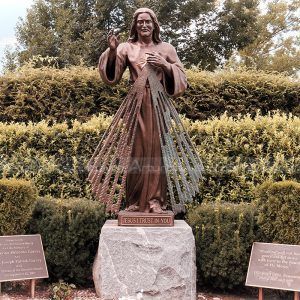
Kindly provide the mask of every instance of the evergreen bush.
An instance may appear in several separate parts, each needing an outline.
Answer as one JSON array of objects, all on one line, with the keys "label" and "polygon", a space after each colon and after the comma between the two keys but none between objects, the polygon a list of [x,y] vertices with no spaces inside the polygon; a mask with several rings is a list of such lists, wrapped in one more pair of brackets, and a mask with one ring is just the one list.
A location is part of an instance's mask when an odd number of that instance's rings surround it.
[{"label": "evergreen bush", "polygon": [[34,124],[15,123],[11,124],[0,123],[0,176],[29,178],[33,180],[38,188],[41,196],[50,195],[55,198],[80,197],[86,197],[91,198],[89,185],[87,183],[87,172],[86,168],[88,161],[92,155],[104,131],[109,125],[111,118],[101,115],[97,118],[94,118],[87,123],[73,122],[71,128],[65,123],[55,124],[49,127],[44,121]]},{"label": "evergreen bush", "polygon": [[255,235],[255,208],[253,205],[244,203],[238,204],[226,203],[222,204],[218,203],[209,203],[200,205],[195,208],[190,208],[188,213],[187,220],[193,229],[195,235],[196,247],[197,279],[199,285],[211,286],[215,288],[226,289],[231,289],[240,285],[244,285],[246,277],[247,269],[252,245]]},{"label": "evergreen bush", "polygon": [[[110,115],[115,113],[128,91],[129,87],[127,76],[118,85],[113,87],[105,85],[100,79],[97,70],[83,67],[74,67],[67,69],[44,68],[34,69],[26,67],[15,73],[9,73],[0,77],[0,122],[27,122],[31,121],[38,122],[42,120],[55,121],[59,122],[76,119],[82,121],[88,121],[94,114],[102,112]],[[253,116],[259,108],[264,116],[270,111],[278,110],[300,116],[300,82],[278,74],[270,74],[262,72],[238,70],[232,71],[213,72],[187,70],[189,86],[184,95],[175,100],[178,111],[193,120],[203,120],[215,116],[221,116],[226,110],[230,116],[249,113]]]},{"label": "evergreen bush", "polygon": [[229,116],[235,116],[249,114],[253,117],[259,109],[263,116],[275,110],[287,113],[292,113],[298,117],[300,114],[300,82],[284,76],[277,73],[266,73],[262,71],[248,70],[241,69],[232,71],[226,70],[219,72],[191,71],[190,69],[187,73],[190,87],[184,95],[183,99],[188,99],[188,103],[184,106],[179,104],[180,112],[186,114],[186,116],[194,120],[204,120],[216,116],[220,116],[226,111]]},{"label": "evergreen bush", "polygon": [[69,200],[45,198],[38,200],[34,209],[33,214],[28,226],[28,233],[39,233],[42,237],[49,274],[51,280],[55,281],[62,279],[68,282],[77,283],[83,285],[91,283],[92,274],[92,264],[97,251],[99,235],[106,218],[103,207],[100,203],[83,199],[67,199]]},{"label": "evergreen bush", "polygon": [[[254,198],[255,187],[267,180],[277,181],[286,180],[300,181],[300,118],[277,114],[272,116],[256,116],[253,120],[249,115],[234,119],[226,115],[206,121],[193,121],[183,118],[183,122],[196,147],[205,169],[204,178],[200,183],[200,193],[195,200],[209,202],[219,198],[223,201],[234,202],[251,202]],[[100,115],[85,123],[74,121],[70,127],[67,123],[54,124],[50,127],[44,122],[28,125],[20,123],[10,124],[0,123],[0,176],[32,179],[38,189],[41,196],[50,195],[57,198],[80,197],[92,199],[88,182],[86,166],[102,135],[111,122],[111,118]]]},{"label": "evergreen bush", "polygon": [[262,184],[257,191],[257,205],[259,214],[258,217],[258,222],[259,227],[262,232],[264,241],[279,243],[300,245],[300,183],[292,181],[273,182],[269,181]]},{"label": "evergreen bush", "polygon": [[23,234],[25,229],[26,224],[30,218],[34,204],[37,198],[37,191],[31,182],[23,180],[9,179],[0,179],[0,235],[12,235]]},{"label": "evergreen bush", "polygon": [[300,149],[299,145],[300,135],[300,118],[278,114],[278,113],[271,116],[264,116],[258,115],[253,119],[249,116],[234,118],[224,115],[218,118],[201,122],[188,122],[186,123],[192,137],[196,144],[199,155],[202,158],[205,171],[204,176],[204,180],[200,182],[200,190],[199,199],[206,201],[214,201],[219,198],[223,201],[238,203],[241,202],[251,202],[254,198],[254,193],[256,186],[267,180],[277,181],[288,180],[300,181]]},{"label": "evergreen bush", "polygon": [[58,121],[59,122],[75,119],[85,121],[91,118],[93,114],[101,112],[111,114],[117,110],[128,89],[125,82],[114,87],[108,87],[101,82],[99,74],[93,68],[75,67],[67,69],[58,69],[45,67],[40,69],[28,68],[23,68],[17,73],[8,73],[0,78],[0,121],[3,122],[38,122],[44,120],[52,122]]}]

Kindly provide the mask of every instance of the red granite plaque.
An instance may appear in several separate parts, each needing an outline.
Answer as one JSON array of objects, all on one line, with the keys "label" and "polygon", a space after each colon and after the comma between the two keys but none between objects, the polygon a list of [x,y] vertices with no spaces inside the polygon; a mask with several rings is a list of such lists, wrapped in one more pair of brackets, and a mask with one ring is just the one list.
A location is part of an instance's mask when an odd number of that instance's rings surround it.
[{"label": "red granite plaque", "polygon": [[255,287],[277,289],[295,291],[295,292],[300,291],[300,245],[275,244],[271,243],[261,243],[255,242],[252,247],[251,255],[248,270],[246,281],[246,285]]},{"label": "red granite plaque", "polygon": [[124,226],[147,227],[170,227],[174,226],[174,213],[171,211],[166,211],[160,214],[156,213],[152,213],[134,212],[121,211],[118,215],[118,225],[120,226]]},{"label": "red granite plaque", "polygon": [[48,273],[43,248],[40,234],[36,235],[29,235],[7,236],[0,236],[0,282],[31,279],[48,278]]}]

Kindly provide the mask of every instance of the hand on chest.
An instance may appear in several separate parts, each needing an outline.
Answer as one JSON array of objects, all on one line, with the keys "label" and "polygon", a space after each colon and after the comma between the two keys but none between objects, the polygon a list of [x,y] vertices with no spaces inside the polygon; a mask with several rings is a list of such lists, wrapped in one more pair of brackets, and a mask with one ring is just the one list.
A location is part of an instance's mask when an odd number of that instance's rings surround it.
[{"label": "hand on chest", "polygon": [[158,54],[164,58],[167,59],[166,55],[164,55],[163,51],[161,51],[160,47],[155,45],[156,46],[142,47],[136,45],[133,45],[132,49],[130,49],[135,51],[129,51],[128,56],[128,62],[134,67],[141,69],[145,66],[147,62],[147,58],[149,55],[148,53],[154,52]]}]

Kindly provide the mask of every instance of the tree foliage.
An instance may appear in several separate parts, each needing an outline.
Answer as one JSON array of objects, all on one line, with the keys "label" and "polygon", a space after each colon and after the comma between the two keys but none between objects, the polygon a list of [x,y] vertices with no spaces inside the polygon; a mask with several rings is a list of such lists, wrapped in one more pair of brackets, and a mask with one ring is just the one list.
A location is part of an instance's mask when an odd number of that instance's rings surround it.
[{"label": "tree foliage", "polygon": [[257,24],[259,33],[253,42],[248,45],[239,52],[239,55],[241,59],[240,63],[248,67],[253,67],[262,70],[285,72],[291,75],[297,73],[300,69],[300,0],[294,0],[287,1],[283,0],[273,0],[271,1],[265,1],[265,7],[264,12],[259,15],[257,19]]},{"label": "tree foliage", "polygon": [[20,20],[16,29],[17,38],[23,50],[18,50],[18,58],[20,65],[35,56],[50,57],[56,57],[60,66],[85,64],[89,66],[95,66],[102,51],[107,47],[106,38],[107,32],[112,28],[117,28],[124,42],[128,37],[128,33],[132,20],[132,14],[136,8],[145,6],[151,8],[156,12],[162,28],[162,38],[166,41],[171,42],[178,50],[179,56],[186,65],[197,65],[212,70],[223,63],[235,50],[239,50],[246,46],[253,41],[257,33],[255,23],[257,13],[258,0],[243,0],[239,1],[229,0],[220,1],[214,0],[108,0],[36,0],[33,6],[29,9],[25,18]]},{"label": "tree foliage", "polygon": [[208,70],[212,70],[221,65],[229,58],[234,51],[242,49],[249,44],[253,42],[258,33],[256,25],[256,20],[258,13],[258,1],[252,0],[243,0],[237,1],[231,0],[223,1],[223,5],[217,7],[206,15],[202,15],[195,21],[196,27],[194,34],[195,38],[188,41],[185,51],[186,55],[184,61],[197,65]]}]

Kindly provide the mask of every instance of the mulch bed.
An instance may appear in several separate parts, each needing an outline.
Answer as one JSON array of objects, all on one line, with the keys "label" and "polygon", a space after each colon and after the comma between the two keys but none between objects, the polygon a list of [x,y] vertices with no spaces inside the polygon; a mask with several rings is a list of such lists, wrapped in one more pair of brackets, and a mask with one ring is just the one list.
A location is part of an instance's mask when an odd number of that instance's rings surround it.
[{"label": "mulch bed", "polygon": [[[19,281],[7,283],[2,286],[2,294],[0,294],[0,300],[31,300],[29,293],[29,281]],[[244,295],[240,293],[236,294],[227,294],[215,293],[206,291],[204,292],[199,292],[197,300],[255,300],[259,298],[255,295],[248,295],[248,293]],[[88,299],[93,300],[100,299],[96,294],[94,288],[89,288],[81,289],[77,288],[79,289],[75,289],[72,295],[69,300],[83,300]],[[51,285],[41,281],[42,282],[37,282],[35,296],[34,300],[47,300],[51,299]],[[279,299],[277,298],[272,298],[266,297],[266,299]]]}]

